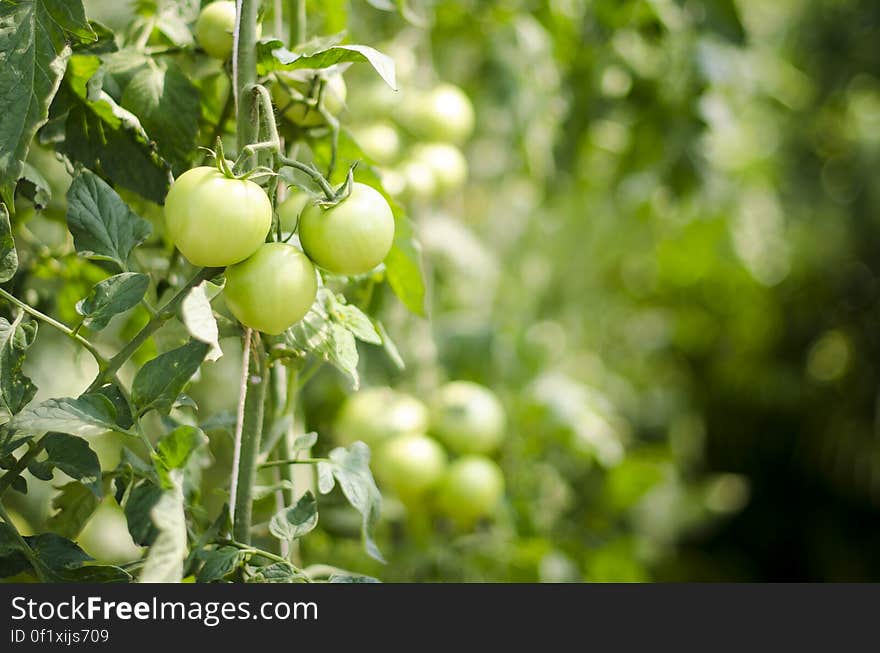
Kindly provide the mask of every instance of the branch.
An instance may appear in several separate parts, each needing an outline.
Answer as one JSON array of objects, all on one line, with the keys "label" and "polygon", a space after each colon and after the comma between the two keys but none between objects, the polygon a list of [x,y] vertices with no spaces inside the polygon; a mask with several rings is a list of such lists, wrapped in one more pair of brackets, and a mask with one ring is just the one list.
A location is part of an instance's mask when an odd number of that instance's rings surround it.
[{"label": "branch", "polygon": [[203,281],[214,278],[223,268],[201,268],[196,275],[187,282],[168,302],[158,309],[157,313],[134,337],[127,345],[108,361],[86,392],[92,392],[113,379],[116,373],[122,366],[143,344],[157,330],[173,317],[177,308],[185,298],[191,289]]},{"label": "branch", "polygon": [[101,369],[104,369],[108,364],[108,360],[97,350],[96,346],[80,334],[75,330],[43,313],[35,308],[17,298],[5,290],[0,287],[0,297],[2,297],[25,312],[58,330],[77,342],[93,356]]}]

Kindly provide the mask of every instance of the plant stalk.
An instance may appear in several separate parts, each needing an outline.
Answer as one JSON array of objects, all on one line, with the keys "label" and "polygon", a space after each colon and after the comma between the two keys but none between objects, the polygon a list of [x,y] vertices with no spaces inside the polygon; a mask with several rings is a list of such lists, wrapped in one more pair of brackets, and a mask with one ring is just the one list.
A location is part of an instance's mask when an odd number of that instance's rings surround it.
[{"label": "plant stalk", "polygon": [[290,45],[293,47],[302,43],[306,40],[307,27],[306,6],[306,0],[291,0],[290,5]]},{"label": "plant stalk", "polygon": [[214,277],[220,272],[222,268],[202,268],[186,285],[158,310],[156,315],[137,333],[127,345],[108,361],[99,374],[89,387],[87,392],[92,392],[114,378],[115,374],[122,366],[144,343],[157,330],[173,317],[178,305],[181,304],[191,289],[203,281]]},{"label": "plant stalk", "polygon": [[245,398],[240,422],[241,437],[239,462],[235,484],[236,490],[233,506],[233,535],[236,540],[249,544],[251,540],[252,506],[253,487],[255,483],[266,399],[269,382],[269,375],[265,356],[260,343],[256,341],[256,352],[249,357],[248,377],[245,387]]},{"label": "plant stalk", "polygon": [[47,583],[52,582],[51,573],[44,563],[37,556],[12,522],[1,502],[0,504],[0,518],[13,530],[13,535],[17,541],[22,552],[31,564],[33,570],[40,582]]},{"label": "plant stalk", "polygon": [[256,97],[251,90],[257,83],[256,68],[256,29],[259,6],[259,0],[236,0],[237,10],[233,49],[233,88],[235,93],[236,121],[239,149],[257,140],[259,128],[256,118]]},{"label": "plant stalk", "polygon": [[17,298],[5,290],[0,287],[0,296],[33,317],[47,324],[76,341],[94,357],[100,368],[105,368],[108,364],[107,360],[88,339],[82,336],[75,330],[43,313],[35,308]]},{"label": "plant stalk", "polygon": [[24,453],[17,463],[0,478],[0,498],[17,478],[39,454],[43,449],[42,437],[39,441],[30,441],[28,451]]}]

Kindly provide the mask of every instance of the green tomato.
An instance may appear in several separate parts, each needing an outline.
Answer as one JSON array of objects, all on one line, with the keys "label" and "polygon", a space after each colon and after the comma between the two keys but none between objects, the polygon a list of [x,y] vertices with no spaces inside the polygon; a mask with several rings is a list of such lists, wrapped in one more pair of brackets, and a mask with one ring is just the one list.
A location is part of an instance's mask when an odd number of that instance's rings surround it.
[{"label": "green tomato", "polygon": [[293,233],[296,229],[299,218],[304,208],[311,201],[311,196],[305,192],[292,192],[277,208],[281,227],[284,232]]},{"label": "green tomato", "polygon": [[242,261],[255,252],[264,241],[272,223],[272,208],[268,197],[261,187],[250,181],[227,178],[215,167],[202,166],[189,170],[178,177],[171,187],[166,198],[164,210],[167,230],[172,241],[192,265],[207,267],[223,267]]},{"label": "green tomato", "polygon": [[[278,82],[272,86],[272,97],[279,110],[284,110],[284,116],[293,123],[302,127],[316,127],[324,124],[324,118],[318,110],[301,102],[292,102],[291,95],[285,86],[289,86],[303,95],[309,98],[313,85],[313,79],[302,80],[287,73],[282,72]],[[325,109],[333,116],[338,115],[344,107],[347,95],[347,87],[341,74],[335,74],[328,77],[325,81],[322,101]]]},{"label": "green tomato", "polygon": [[422,201],[435,197],[436,184],[433,172],[427,164],[417,160],[407,160],[395,168],[382,170],[381,177],[383,186],[389,194],[403,201],[413,200]]},{"label": "green tomato", "polygon": [[466,140],[473,131],[475,119],[473,106],[465,93],[459,88],[450,84],[441,84],[421,96],[410,96],[404,99],[401,109],[401,119],[408,130],[423,140],[460,143]]},{"label": "green tomato", "polygon": [[400,149],[400,140],[397,130],[390,124],[386,122],[380,122],[354,129],[353,133],[355,140],[365,154],[377,163],[385,165],[393,162],[398,156]]},{"label": "green tomato", "polygon": [[[236,2],[229,0],[222,0],[206,5],[201,11],[195,26],[195,36],[200,46],[212,57],[224,61],[230,57],[233,47],[233,34],[235,26],[236,12]],[[261,26],[257,24],[257,39],[261,34]]]},{"label": "green tomato", "polygon": [[307,255],[319,266],[331,272],[344,275],[356,275],[366,273],[384,260],[391,248],[394,236],[394,219],[390,206],[381,193],[367,185],[355,182],[348,197],[334,207],[324,208],[315,203],[309,204],[300,214],[299,233],[302,246]]},{"label": "green tomato", "polygon": [[461,526],[469,526],[479,518],[491,516],[495,511],[504,494],[505,483],[502,471],[492,460],[479,455],[469,455],[456,460],[450,465],[437,490],[437,507]]},{"label": "green tomato", "polygon": [[410,160],[403,164],[401,171],[404,183],[401,195],[404,199],[426,200],[431,198],[436,194],[437,186],[435,177],[432,170],[427,164],[417,160]]},{"label": "green tomato", "polygon": [[371,83],[357,92],[357,118],[386,118],[393,115],[403,98],[403,91],[396,91],[389,87],[385,82],[378,80]]},{"label": "green tomato", "polygon": [[275,335],[279,334],[303,318],[315,301],[317,290],[316,272],[311,262],[297,247],[283,243],[265,243],[246,261],[227,268],[224,292],[227,305],[235,317],[246,326],[265,333]]},{"label": "green tomato", "polygon": [[428,425],[428,409],[421,401],[409,395],[398,392],[388,387],[376,387],[362,390],[349,396],[342,406],[336,418],[334,429],[337,439],[341,444],[348,445],[359,440],[374,448],[388,438],[404,434],[414,434],[423,433]]},{"label": "green tomato", "polygon": [[445,193],[459,189],[465,182],[467,178],[467,162],[463,154],[456,146],[446,143],[430,143],[419,145],[413,153],[413,159],[427,166],[432,173],[437,193]]},{"label": "green tomato", "polygon": [[468,381],[456,381],[445,384],[440,390],[432,406],[430,433],[436,436],[452,450],[461,454],[473,453],[488,454],[497,449],[503,438],[505,431],[505,413],[500,401],[488,388]]},{"label": "green tomato", "polygon": [[434,439],[422,434],[402,434],[394,437],[381,445],[376,456],[376,471],[379,482],[393,490],[405,503],[416,501],[437,485],[445,472],[447,460],[446,455],[442,448]]}]

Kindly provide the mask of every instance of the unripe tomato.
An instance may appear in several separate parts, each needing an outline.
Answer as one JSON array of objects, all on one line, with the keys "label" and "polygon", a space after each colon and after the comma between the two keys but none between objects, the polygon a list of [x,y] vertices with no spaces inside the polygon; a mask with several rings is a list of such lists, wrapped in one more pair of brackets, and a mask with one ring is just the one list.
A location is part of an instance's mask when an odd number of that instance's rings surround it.
[{"label": "unripe tomato", "polygon": [[418,146],[413,153],[413,159],[427,166],[432,173],[437,193],[444,193],[456,190],[464,184],[467,178],[467,162],[464,156],[456,146],[446,143],[429,143]]},{"label": "unripe tomato", "polygon": [[423,140],[460,143],[467,139],[473,131],[475,119],[473,106],[465,93],[459,88],[450,84],[441,84],[421,96],[407,96],[402,105],[401,118],[408,130]]},{"label": "unripe tomato", "polygon": [[299,230],[300,241],[305,252],[317,265],[331,272],[346,275],[356,275],[366,273],[384,260],[391,248],[394,236],[394,218],[389,204],[379,192],[367,185],[355,182],[348,197],[335,206],[325,209],[314,203],[307,205],[300,215]]},{"label": "unripe tomato", "polygon": [[[205,6],[200,13],[195,28],[196,39],[201,47],[212,57],[224,61],[230,57],[233,47],[233,34],[235,26],[236,12],[236,2],[229,0],[220,0]],[[261,33],[261,26],[257,24],[257,39]]]},{"label": "unripe tomato", "polygon": [[338,441],[344,446],[360,440],[374,448],[387,439],[398,435],[424,433],[428,424],[428,409],[421,401],[407,394],[398,392],[388,387],[376,387],[361,390],[349,396],[341,407],[336,419],[334,429]]},{"label": "unripe tomato", "polygon": [[505,484],[502,470],[491,460],[479,455],[469,455],[456,460],[450,465],[437,490],[437,507],[461,526],[468,526],[481,517],[487,517],[493,514],[503,496]]},{"label": "unripe tomato", "polygon": [[455,381],[446,384],[440,390],[432,406],[430,432],[441,440],[452,450],[459,454],[474,453],[488,454],[496,450],[504,436],[505,426],[505,415],[503,407],[495,394],[485,387],[468,381]]},{"label": "unripe tomato", "polygon": [[276,336],[303,318],[315,300],[317,291],[316,271],[307,257],[296,247],[283,243],[265,243],[250,258],[226,270],[226,285],[224,291],[227,305],[235,317],[247,327]]},{"label": "unripe tomato", "polygon": [[167,230],[171,239],[187,260],[195,266],[222,267],[242,261],[254,253],[263,242],[271,226],[272,208],[268,197],[261,187],[251,181],[228,178],[215,167],[202,166],[189,170],[178,177],[168,192],[164,210]]},{"label": "unripe tomato", "polygon": [[404,434],[396,436],[382,444],[378,450],[376,458],[376,473],[380,482],[393,490],[404,502],[415,501],[438,484],[446,468],[446,455],[441,446],[433,439],[428,436],[419,434]]},{"label": "unripe tomato", "polygon": [[[272,85],[272,97],[279,110],[284,110],[284,116],[292,122],[302,127],[316,127],[324,124],[324,118],[318,110],[301,102],[293,102],[290,94],[285,87],[285,83],[303,95],[309,98],[313,83],[312,79],[302,80],[288,73],[282,72],[278,83]],[[347,87],[341,74],[336,74],[328,77],[324,83],[323,98],[323,106],[332,115],[337,116],[344,108],[347,94]]]},{"label": "unripe tomato", "polygon": [[282,230],[289,233],[295,231],[300,216],[302,211],[312,198],[307,192],[292,192],[277,208],[277,209]]},{"label": "unripe tomato", "polygon": [[357,109],[356,114],[359,119],[386,119],[393,117],[401,103],[405,93],[410,94],[402,89],[396,91],[380,80],[375,80],[357,91]]},{"label": "unripe tomato", "polygon": [[437,189],[436,179],[432,170],[426,163],[418,160],[409,160],[403,164],[400,170],[404,181],[401,196],[405,199],[425,200],[434,196]]},{"label": "unripe tomato", "polygon": [[390,124],[386,122],[379,122],[352,130],[357,143],[366,155],[375,162],[383,165],[392,163],[397,158],[400,148],[400,140],[397,130]]}]

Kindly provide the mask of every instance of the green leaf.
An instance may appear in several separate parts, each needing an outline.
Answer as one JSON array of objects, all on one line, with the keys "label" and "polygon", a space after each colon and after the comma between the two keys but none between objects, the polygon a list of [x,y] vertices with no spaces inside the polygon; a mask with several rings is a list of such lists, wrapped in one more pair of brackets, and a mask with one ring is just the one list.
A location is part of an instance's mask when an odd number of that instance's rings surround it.
[{"label": "green leaf", "polygon": [[151,64],[151,59],[145,54],[130,47],[117,52],[101,57],[99,70],[92,74],[100,74],[101,88],[109,94],[115,101],[120,102],[126,88],[133,78],[142,71],[146,70]]},{"label": "green leaf", "polygon": [[291,565],[287,563],[275,562],[274,563],[258,568],[254,574],[254,582],[277,583],[300,583],[307,582],[307,578],[300,573]]},{"label": "green leaf", "polygon": [[311,492],[307,491],[298,501],[295,505],[281,510],[272,517],[269,524],[269,530],[272,535],[281,540],[291,541],[300,538],[315,528],[318,522],[318,515],[316,499]]},{"label": "green leaf", "polygon": [[75,543],[68,539],[54,533],[44,533],[33,536],[29,536],[24,538],[30,548],[50,569],[57,570],[75,568],[93,559]]},{"label": "green leaf", "polygon": [[73,52],[77,54],[106,54],[116,52],[118,47],[115,41],[115,37],[114,32],[107,27],[97,21],[89,20],[88,24],[95,35],[95,40],[91,41],[77,43],[73,45]]},{"label": "green leaf", "polygon": [[137,117],[118,103],[102,86],[104,75],[100,74],[101,61],[93,55],[74,55],[70,60],[65,79],[50,108],[49,121],[39,134],[43,142],[56,142],[55,148],[70,159],[98,172],[116,184],[127,188],[156,203],[163,203],[170,184],[170,167],[161,157]]},{"label": "green leaf", "polygon": [[68,206],[67,223],[78,252],[91,258],[113,261],[124,271],[127,267],[128,257],[133,249],[150,235],[151,227],[149,223],[133,213],[113,189],[89,170],[81,170],[74,179],[67,194]]},{"label": "green leaf", "polygon": [[151,519],[151,511],[161,498],[164,490],[151,482],[147,481],[135,486],[123,508],[129,532],[134,542],[140,546],[148,546],[152,544],[159,532]]},{"label": "green leaf", "polygon": [[82,483],[98,496],[102,494],[100,462],[96,454],[90,447],[87,441],[79,437],[62,433],[53,433],[46,434],[41,440],[48,457],[43,463],[59,469],[66,474]]},{"label": "green leaf", "polygon": [[205,359],[213,362],[222,356],[222,350],[219,343],[219,329],[212,309],[207,291],[210,282],[203,282],[191,290],[182,303],[181,308],[182,321],[193,338],[211,346]]},{"label": "green leaf", "polygon": [[117,385],[114,383],[100,387],[93,393],[102,395],[110,401],[116,410],[116,424],[124,430],[130,429],[134,422],[131,413],[130,405],[123,393]]},{"label": "green leaf", "polygon": [[94,330],[101,330],[106,327],[113,316],[137,306],[143,297],[149,285],[149,277],[144,274],[126,272],[107,278],[94,286],[87,297],[76,304],[76,311],[85,318],[83,323],[88,327]]},{"label": "green leaf", "polygon": [[181,469],[185,467],[192,453],[199,447],[207,443],[207,436],[198,428],[186,425],[182,425],[173,430],[159,441],[156,448],[156,455],[166,470]]},{"label": "green leaf", "polygon": [[312,448],[317,443],[318,435],[316,432],[310,432],[296,438],[293,443],[293,448],[294,452],[305,451]]},{"label": "green leaf", "polygon": [[48,17],[72,37],[76,36],[79,41],[86,43],[94,42],[97,36],[86,18],[85,11],[81,0],[37,0],[37,4],[42,5]]},{"label": "green leaf", "polygon": [[156,410],[164,415],[169,412],[186,384],[197,370],[208,353],[210,345],[192,340],[186,344],[163,354],[145,364],[135,376],[132,387],[132,402],[137,413],[141,415],[150,410]]},{"label": "green leaf", "polygon": [[10,426],[21,433],[35,435],[52,431],[82,436],[94,436],[103,434],[109,431],[120,430],[116,423],[116,412],[110,400],[100,394],[85,394],[77,398],[55,398],[44,401],[35,407],[26,409],[17,414],[10,422]]},{"label": "green leaf", "polygon": [[336,317],[342,326],[349,330],[358,340],[376,345],[381,345],[383,341],[375,326],[369,317],[363,313],[360,309],[353,305],[341,304],[337,304],[335,309]]},{"label": "green leaf", "polygon": [[218,549],[202,552],[201,556],[204,562],[197,575],[197,582],[212,582],[220,580],[232,573],[240,564],[242,558],[240,550],[229,546],[223,546]]},{"label": "green leaf", "polygon": [[121,105],[136,115],[146,131],[157,144],[160,153],[171,165],[176,175],[187,169],[195,148],[200,116],[200,100],[198,90],[174,62],[163,62],[163,67],[152,62],[149,66],[137,73],[126,86],[121,99]]},{"label": "green leaf", "polygon": [[31,201],[36,209],[40,210],[46,207],[51,199],[52,194],[50,184],[40,172],[34,166],[27,162],[24,162],[17,185],[17,192]]},{"label": "green leaf", "polygon": [[16,272],[18,267],[18,259],[9,219],[9,214],[5,204],[0,204],[0,283],[4,283],[12,278]]},{"label": "green leaf", "polygon": [[372,584],[381,582],[377,579],[369,576],[361,575],[334,574],[329,577],[328,582],[336,584]]},{"label": "green leaf", "polygon": [[161,3],[160,9],[156,17],[156,29],[169,39],[172,44],[180,46],[193,46],[194,40],[190,25],[195,22],[198,17],[200,2],[196,0],[185,0],[183,1],[165,2]]},{"label": "green leaf", "polygon": [[354,443],[348,448],[339,447],[332,450],[329,455],[333,475],[349,503],[362,515],[362,525],[361,532],[366,552],[375,559],[384,563],[384,559],[374,540],[374,531],[379,519],[381,508],[381,496],[369,467],[370,455],[369,446],[359,441]]},{"label": "green leaf", "polygon": [[369,63],[392,89],[397,90],[395,67],[393,59],[369,46],[361,45],[336,45],[309,54],[295,53],[283,47],[280,41],[261,42],[258,47],[258,66],[261,75],[276,70],[321,69],[344,63],[363,62]]},{"label": "green leaf", "polygon": [[77,481],[73,481],[60,487],[60,493],[53,498],[52,505],[56,512],[49,518],[47,525],[55,532],[67,538],[76,538],[82,530],[100,504],[100,499],[90,488]]},{"label": "green leaf", "polygon": [[181,470],[173,470],[168,474],[173,488],[163,492],[161,496],[150,511],[152,521],[157,530],[157,534],[147,554],[139,579],[140,583],[176,583],[182,580],[184,562],[187,557],[187,528],[185,519],[182,474]]},{"label": "green leaf", "polygon": [[334,294],[325,288],[320,288],[315,302],[304,318],[285,333],[286,345],[301,354],[312,353],[330,363],[350,378],[355,389],[359,386],[358,363],[358,354],[354,337],[350,331],[333,320],[331,316],[337,305]]},{"label": "green leaf", "polygon": [[25,353],[33,343],[37,332],[37,324],[33,322],[21,325],[21,316],[11,324],[4,318],[0,317],[0,414],[4,413],[9,416],[13,416],[23,409],[33,398],[37,389],[29,377],[22,372],[22,365],[25,359]]},{"label": "green leaf", "polygon": [[425,316],[425,287],[422,273],[421,248],[415,236],[411,222],[399,212],[395,210],[395,233],[392,247],[384,262],[389,285],[400,300],[410,311],[421,316]]},{"label": "green leaf", "polygon": [[19,177],[32,140],[37,130],[47,121],[49,106],[60,85],[71,50],[67,41],[74,37],[89,39],[95,37],[85,20],[81,0],[35,0],[31,2],[0,2],[0,101],[0,186],[13,186]]},{"label": "green leaf", "polygon": [[[72,541],[55,533],[50,532],[23,538],[41,564],[42,572],[52,582],[102,582],[130,582],[131,576],[119,567],[92,564],[94,560]],[[4,556],[0,546],[0,576],[12,575],[10,571],[17,568],[13,573],[19,573],[28,569],[31,565],[20,551]],[[4,538],[0,528],[0,539]]]},{"label": "green leaf", "polygon": [[333,473],[333,464],[326,462],[319,462],[317,465],[318,489],[321,494],[327,494],[332,491],[335,486],[335,479]]},{"label": "green leaf", "polygon": [[28,490],[27,480],[22,476],[18,476],[14,478],[11,485],[12,489],[22,494],[27,494]]},{"label": "green leaf", "polygon": [[123,569],[117,566],[109,565],[86,564],[72,569],[61,570],[54,573],[57,582],[80,583],[128,583],[132,581],[131,575]]},{"label": "green leaf", "polygon": [[22,544],[16,536],[16,532],[13,526],[4,522],[0,521],[0,557],[7,555],[10,553],[22,550]]},{"label": "green leaf", "polygon": [[404,370],[406,366],[404,361],[398,350],[396,345],[391,338],[382,322],[377,320],[375,324],[382,340],[383,347],[387,355],[399,370]]}]

